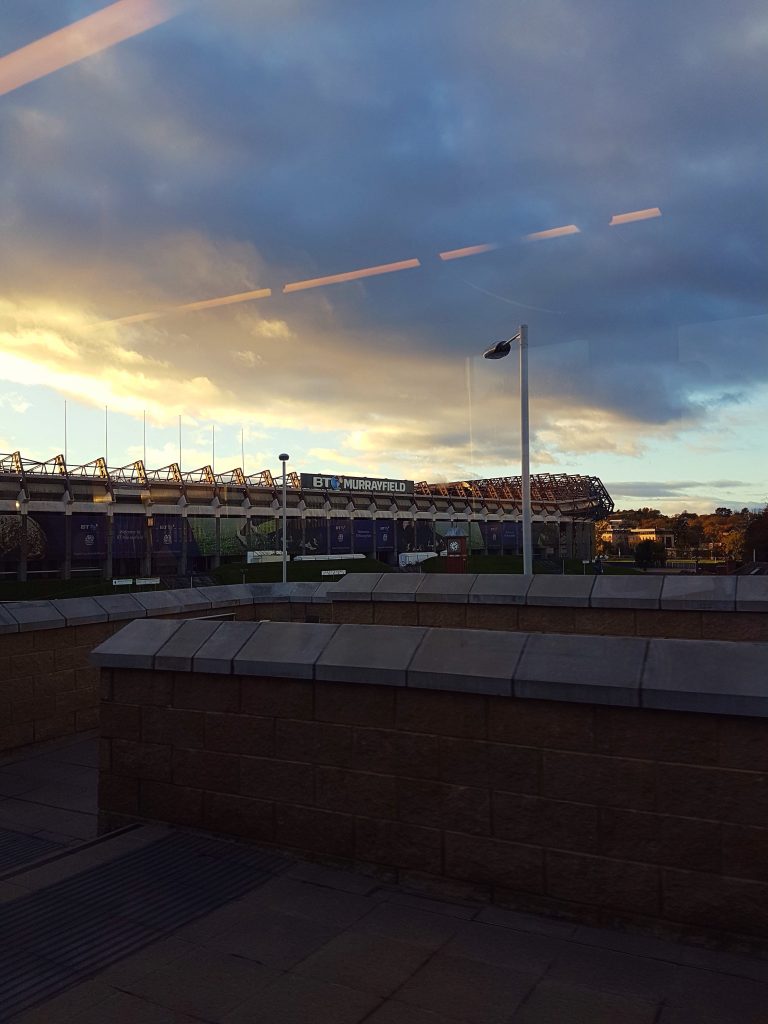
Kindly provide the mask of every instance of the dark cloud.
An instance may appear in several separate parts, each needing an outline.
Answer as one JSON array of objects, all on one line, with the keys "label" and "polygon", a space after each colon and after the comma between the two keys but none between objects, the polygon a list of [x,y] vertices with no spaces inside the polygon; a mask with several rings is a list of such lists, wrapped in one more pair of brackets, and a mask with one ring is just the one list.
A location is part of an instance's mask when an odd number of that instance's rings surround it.
[{"label": "dark cloud", "polygon": [[[704,422],[712,408],[738,404],[768,377],[764,267],[767,211],[764,192],[766,99],[765,24],[758,0],[733,5],[655,0],[634,7],[611,0],[459,3],[293,3],[197,0],[187,15],[4,98],[0,111],[0,145],[8,157],[0,174],[5,250],[0,269],[9,288],[38,288],[41,251],[45,251],[46,287],[55,294],[77,290],[98,316],[139,312],[143,303],[186,301],[302,278],[417,256],[421,269],[327,290],[328,314],[314,295],[275,296],[266,315],[314,322],[349,345],[380,332],[393,356],[418,350],[428,359],[448,360],[477,352],[525,318],[531,326],[532,388],[539,397],[598,408],[651,427]],[[97,3],[14,2],[2,17],[14,46],[96,8]],[[152,281],[140,280],[147,240],[183,231],[209,238],[213,253],[203,264],[152,261]],[[448,264],[436,259],[439,250],[488,241],[505,243],[498,251]],[[610,215],[649,206],[662,207],[658,220],[610,228]],[[135,258],[138,272],[103,289],[97,267],[125,262]],[[521,242],[525,233],[574,222],[583,233],[541,242]],[[206,350],[199,344],[187,346],[190,372],[201,372]],[[177,320],[167,328],[183,351],[182,337],[204,333]],[[231,244],[242,244],[241,259],[231,260]],[[71,253],[80,261],[75,282]]]}]

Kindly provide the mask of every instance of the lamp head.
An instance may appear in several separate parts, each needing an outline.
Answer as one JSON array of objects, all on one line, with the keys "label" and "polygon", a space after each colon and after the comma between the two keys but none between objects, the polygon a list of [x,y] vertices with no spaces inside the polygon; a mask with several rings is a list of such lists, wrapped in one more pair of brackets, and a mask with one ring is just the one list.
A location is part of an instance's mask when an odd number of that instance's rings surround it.
[{"label": "lamp head", "polygon": [[289,455],[284,453],[279,455],[279,457],[280,461],[285,462],[289,461]]},{"label": "lamp head", "polygon": [[500,359],[506,357],[510,353],[512,343],[519,339],[519,333],[510,339],[497,342],[486,350],[483,354],[484,358],[489,359]]}]

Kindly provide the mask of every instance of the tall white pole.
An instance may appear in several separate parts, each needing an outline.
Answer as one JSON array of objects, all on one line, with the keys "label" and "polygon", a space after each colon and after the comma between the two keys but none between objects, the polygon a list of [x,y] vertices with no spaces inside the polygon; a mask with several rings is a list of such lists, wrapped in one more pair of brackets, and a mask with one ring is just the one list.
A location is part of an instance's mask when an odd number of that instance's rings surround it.
[{"label": "tall white pole", "polygon": [[146,469],[146,409],[143,412],[143,461]]},{"label": "tall white pole", "polygon": [[178,464],[181,468],[182,460],[182,425],[181,414],[179,414],[178,420],[179,442],[179,457]]},{"label": "tall white pole", "polygon": [[105,463],[108,465],[108,406],[105,405]]},{"label": "tall white pole", "polygon": [[282,582],[287,583],[287,471],[286,464],[289,458],[288,454],[281,454],[280,458],[282,463],[283,474],[282,483]]},{"label": "tall white pole", "polygon": [[533,574],[532,545],[532,520],[530,478],[529,439],[528,348],[528,325],[521,325],[519,340],[520,366],[519,380],[520,386],[521,444],[522,495],[523,533],[523,574]]},{"label": "tall white pole", "polygon": [[67,440],[67,401],[65,398],[64,403],[64,457],[65,465],[67,462],[68,447]]}]

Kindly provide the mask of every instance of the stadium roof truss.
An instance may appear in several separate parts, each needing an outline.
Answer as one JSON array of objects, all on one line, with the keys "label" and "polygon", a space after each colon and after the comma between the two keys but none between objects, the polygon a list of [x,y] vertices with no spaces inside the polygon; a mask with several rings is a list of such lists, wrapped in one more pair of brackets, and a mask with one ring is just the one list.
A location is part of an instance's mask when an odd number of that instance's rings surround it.
[{"label": "stadium roof truss", "polygon": [[[281,487],[282,479],[274,477],[269,469],[246,476],[242,467],[216,474],[210,464],[184,473],[176,462],[148,471],[141,459],[118,468],[110,467],[101,457],[84,464],[68,467],[62,453],[44,461],[25,458],[18,452],[0,455],[0,476],[11,477],[18,481],[22,491],[28,496],[27,482],[31,479],[60,479],[66,488],[69,480],[88,480],[102,484],[115,499],[115,488],[137,486],[150,489],[152,484],[176,484],[185,497],[188,486],[211,488],[211,500],[217,497],[220,488],[240,488],[246,497],[250,490],[272,491],[275,496]],[[600,520],[613,512],[614,503],[598,477],[566,474],[538,474],[531,476],[531,497],[533,510],[540,513],[572,515]],[[522,505],[522,479],[518,475],[462,481],[428,483],[424,481],[415,484],[414,498],[439,499],[440,504],[457,499],[468,504],[479,501],[507,502],[519,511]],[[294,490],[301,490],[299,473],[292,472],[287,475],[287,486]],[[369,502],[373,496],[360,494]]]}]

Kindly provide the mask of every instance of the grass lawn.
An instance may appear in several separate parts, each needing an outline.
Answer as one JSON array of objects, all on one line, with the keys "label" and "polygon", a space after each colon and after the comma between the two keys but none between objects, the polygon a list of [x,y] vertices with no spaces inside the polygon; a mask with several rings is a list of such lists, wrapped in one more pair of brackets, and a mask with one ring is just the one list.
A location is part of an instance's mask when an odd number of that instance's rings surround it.
[{"label": "grass lawn", "polygon": [[[344,570],[348,573],[368,572],[372,573],[393,572],[393,568],[373,559],[348,559],[313,561],[299,561],[289,562],[287,569],[288,582],[308,581],[313,582],[327,582],[340,577],[322,577],[322,571]],[[229,563],[207,573],[220,584],[281,582],[282,578],[282,565],[279,561],[258,565],[246,565],[242,563]]]}]

